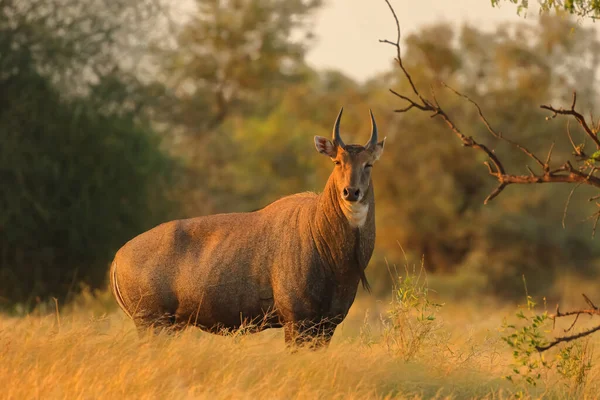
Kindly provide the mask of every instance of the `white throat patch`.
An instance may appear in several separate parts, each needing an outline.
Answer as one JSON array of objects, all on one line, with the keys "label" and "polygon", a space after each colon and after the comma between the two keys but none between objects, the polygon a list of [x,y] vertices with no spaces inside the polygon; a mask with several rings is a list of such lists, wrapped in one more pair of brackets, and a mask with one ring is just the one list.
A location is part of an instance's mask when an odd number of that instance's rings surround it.
[{"label": "white throat patch", "polygon": [[343,200],[340,205],[343,212],[352,227],[356,227],[361,228],[365,224],[367,216],[369,209],[369,204],[363,204],[358,202],[350,203]]}]

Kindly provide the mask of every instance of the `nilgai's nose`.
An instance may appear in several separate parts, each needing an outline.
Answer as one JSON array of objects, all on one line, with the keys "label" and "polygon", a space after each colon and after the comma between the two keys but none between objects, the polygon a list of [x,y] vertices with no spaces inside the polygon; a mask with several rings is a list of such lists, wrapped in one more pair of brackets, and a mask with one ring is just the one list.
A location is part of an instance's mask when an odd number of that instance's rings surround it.
[{"label": "nilgai's nose", "polygon": [[351,202],[353,202],[358,201],[358,200],[360,196],[360,189],[357,188],[347,187],[343,189],[343,196],[344,200]]}]

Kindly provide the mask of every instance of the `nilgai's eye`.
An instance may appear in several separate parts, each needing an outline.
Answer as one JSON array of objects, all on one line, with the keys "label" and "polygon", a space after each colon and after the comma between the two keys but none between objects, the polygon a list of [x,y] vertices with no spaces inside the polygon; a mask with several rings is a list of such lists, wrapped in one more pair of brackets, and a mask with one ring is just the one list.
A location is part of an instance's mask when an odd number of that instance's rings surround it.
[{"label": "nilgai's eye", "polygon": [[336,160],[333,161],[335,165],[339,165],[342,163],[340,161]]},{"label": "nilgai's eye", "polygon": [[371,164],[366,164],[365,166],[365,170],[366,169],[372,168],[373,165]]}]

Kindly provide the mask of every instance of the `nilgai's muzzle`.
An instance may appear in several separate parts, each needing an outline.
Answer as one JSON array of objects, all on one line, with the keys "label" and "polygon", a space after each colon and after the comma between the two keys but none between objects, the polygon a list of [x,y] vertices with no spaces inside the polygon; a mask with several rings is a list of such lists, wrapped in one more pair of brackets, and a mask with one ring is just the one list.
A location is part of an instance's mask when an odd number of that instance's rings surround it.
[{"label": "nilgai's muzzle", "polygon": [[359,200],[360,198],[360,189],[351,187],[347,187],[343,189],[343,199],[349,202],[355,202]]}]

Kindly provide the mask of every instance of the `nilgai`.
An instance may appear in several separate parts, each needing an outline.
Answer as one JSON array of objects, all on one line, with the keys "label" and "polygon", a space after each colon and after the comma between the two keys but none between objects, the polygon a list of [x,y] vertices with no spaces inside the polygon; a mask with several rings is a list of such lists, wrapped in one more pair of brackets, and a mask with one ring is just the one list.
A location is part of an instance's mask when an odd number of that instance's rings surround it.
[{"label": "nilgai", "polygon": [[286,344],[310,344],[317,347],[328,344],[336,328],[344,319],[355,298],[360,280],[364,288],[369,288],[364,271],[371,257],[375,242],[375,211],[374,192],[371,174],[373,164],[382,154],[385,140],[378,142],[377,126],[371,112],[371,136],[366,145],[345,145],[340,136],[341,109],[334,124],[332,141],[316,135],[314,141],[318,152],[332,159],[334,167],[322,193],[300,193],[282,198],[255,212],[220,214],[167,222],[139,235],[124,245],[116,254],[110,273],[112,291],[119,305],[141,331],[159,328],[177,330],[192,325],[213,333],[221,333],[244,326],[251,331],[283,327]]}]

